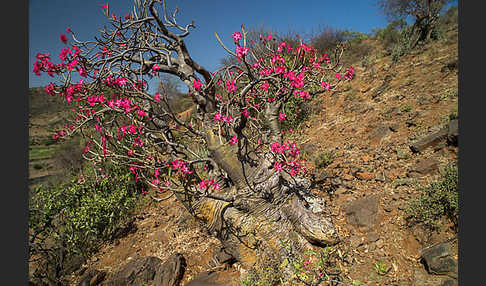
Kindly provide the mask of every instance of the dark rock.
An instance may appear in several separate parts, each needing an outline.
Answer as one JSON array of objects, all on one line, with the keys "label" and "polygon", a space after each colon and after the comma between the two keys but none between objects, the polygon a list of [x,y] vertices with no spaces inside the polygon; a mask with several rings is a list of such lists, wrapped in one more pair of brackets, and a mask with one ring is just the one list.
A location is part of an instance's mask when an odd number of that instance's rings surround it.
[{"label": "dark rock", "polygon": [[184,257],[181,254],[177,253],[170,256],[157,270],[154,280],[154,286],[174,286],[179,285],[181,281],[185,271],[187,265]]},{"label": "dark rock", "polygon": [[417,99],[417,103],[420,105],[422,105],[427,104],[431,102],[431,96],[426,94],[424,94],[420,95]]},{"label": "dark rock", "polygon": [[398,130],[399,125],[396,123],[391,124],[389,125],[389,129],[393,132],[397,132]]},{"label": "dark rock", "polygon": [[80,280],[77,285],[78,286],[90,286],[99,285],[103,280],[106,275],[106,272],[95,269],[92,269],[88,271],[80,278]]},{"label": "dark rock", "polygon": [[378,206],[378,195],[372,195],[370,196],[358,199],[350,203],[346,206],[344,210],[347,216],[347,221],[351,224],[358,227],[364,227],[370,229],[375,225],[377,220]]},{"label": "dark rock", "polygon": [[380,124],[380,125],[376,127],[372,130],[371,131],[369,135],[369,139],[371,143],[376,143],[374,144],[380,143],[382,139],[386,137],[389,133],[389,128],[383,124]]},{"label": "dark rock", "polygon": [[318,150],[317,146],[313,144],[309,143],[304,143],[306,144],[302,144],[301,149],[302,152],[310,155],[315,154]]},{"label": "dark rock", "polygon": [[459,136],[458,129],[458,120],[456,119],[449,121],[448,127],[447,142],[449,145],[458,146],[458,134]]},{"label": "dark rock", "polygon": [[441,72],[444,72],[456,70],[458,69],[458,58],[454,58],[456,59],[453,59],[448,62],[441,68]]},{"label": "dark rock", "polygon": [[377,241],[379,239],[379,235],[374,232],[371,233],[367,235],[369,236],[366,237],[366,241],[367,243],[371,243]]},{"label": "dark rock", "polygon": [[[416,268],[415,270],[414,268],[413,282],[415,282],[411,285],[417,286],[438,286],[442,283],[443,279],[443,278],[432,275],[430,275],[422,268]],[[402,285],[409,285],[411,284],[399,284]]]},{"label": "dark rock", "polygon": [[314,175],[313,177],[314,183],[318,184],[323,183],[328,177],[329,179],[329,174],[325,171],[320,171],[320,172]]},{"label": "dark rock", "polygon": [[221,264],[225,264],[226,263],[231,264],[235,262],[235,258],[227,251],[223,248],[221,248],[213,252],[213,255],[216,260]]},{"label": "dark rock", "polygon": [[223,275],[222,273],[218,272],[203,272],[199,274],[195,277],[195,278],[185,285],[186,286],[222,286],[237,285],[239,284],[233,282],[231,278],[227,275]]},{"label": "dark rock", "polygon": [[374,91],[372,95],[372,99],[375,99],[376,102],[378,100],[376,100],[387,88],[388,90],[389,84],[393,78],[393,76],[391,75],[387,75],[384,80],[382,84]]},{"label": "dark rock", "polygon": [[156,257],[143,257],[134,259],[127,263],[122,269],[117,272],[107,281],[107,285],[114,285],[112,286],[121,285],[142,285],[154,279],[157,268],[161,265],[162,261]]},{"label": "dark rock", "polygon": [[442,284],[439,286],[457,286],[458,284],[456,280],[448,279],[446,280],[444,280]]},{"label": "dark rock", "polygon": [[70,256],[64,263],[63,262],[61,275],[65,275],[70,274],[77,270],[81,268],[81,267],[86,261],[85,257],[81,255]]},{"label": "dark rock", "polygon": [[440,130],[439,131],[429,135],[415,143],[410,146],[410,149],[415,153],[421,152],[428,148],[429,147],[435,146],[437,145],[446,139],[448,135],[448,127],[447,127]]},{"label": "dark rock", "polygon": [[453,258],[449,243],[443,242],[428,248],[424,249],[421,256],[426,266],[428,272],[432,274],[445,274],[453,278],[457,278],[458,268],[457,261]]},{"label": "dark rock", "polygon": [[425,158],[427,159],[423,159],[418,162],[413,166],[411,168],[408,172],[408,175],[412,177],[417,175],[418,174],[425,175],[431,173],[436,170],[438,169],[438,162],[436,159],[432,158]]}]

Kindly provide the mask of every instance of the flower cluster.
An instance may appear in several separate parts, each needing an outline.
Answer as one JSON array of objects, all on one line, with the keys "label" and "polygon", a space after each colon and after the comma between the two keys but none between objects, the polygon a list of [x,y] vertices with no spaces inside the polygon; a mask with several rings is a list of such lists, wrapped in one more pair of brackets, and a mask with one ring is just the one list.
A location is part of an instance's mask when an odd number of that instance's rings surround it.
[{"label": "flower cluster", "polygon": [[300,151],[296,144],[289,141],[285,143],[281,143],[277,142],[272,143],[271,148],[272,153],[276,154],[276,159],[274,163],[274,170],[279,171],[287,170],[291,176],[296,176],[298,173],[306,171],[302,164],[302,163],[298,158]]}]

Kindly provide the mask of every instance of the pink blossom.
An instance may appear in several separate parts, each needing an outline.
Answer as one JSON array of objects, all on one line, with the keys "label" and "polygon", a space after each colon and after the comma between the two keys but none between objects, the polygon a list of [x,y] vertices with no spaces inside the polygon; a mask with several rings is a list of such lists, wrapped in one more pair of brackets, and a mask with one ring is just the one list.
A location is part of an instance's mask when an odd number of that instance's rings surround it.
[{"label": "pink blossom", "polygon": [[231,36],[234,40],[236,44],[242,37],[241,33],[240,32],[236,32],[231,35]]},{"label": "pink blossom", "polygon": [[222,114],[218,112],[218,114],[217,112],[214,116],[214,119],[217,123],[217,121],[221,121],[222,119]]},{"label": "pink blossom", "polygon": [[339,73],[336,74],[336,79],[339,79],[341,76],[341,74]]},{"label": "pink blossom", "polygon": [[226,123],[230,123],[233,122],[233,118],[229,115],[228,116],[224,116],[222,117],[222,121]]},{"label": "pink blossom", "polygon": [[204,178],[199,184],[200,190],[205,190],[207,186],[206,185],[206,181]]},{"label": "pink blossom", "polygon": [[243,56],[248,54],[249,49],[245,46],[237,46],[235,50],[237,57],[239,58],[243,57]]},{"label": "pink blossom", "polygon": [[330,84],[324,81],[325,82],[321,82],[321,86],[326,89],[329,90],[330,90]]},{"label": "pink blossom", "polygon": [[277,161],[275,161],[274,165],[274,169],[277,171],[281,171],[283,170],[282,163],[280,163]]},{"label": "pink blossom", "polygon": [[139,109],[137,112],[138,116],[141,118],[142,118],[148,114],[144,111],[145,110]]},{"label": "pink blossom", "polygon": [[156,102],[159,102],[161,96],[160,93],[156,92],[158,93],[155,93],[154,99],[155,97]]},{"label": "pink blossom", "polygon": [[245,118],[248,118],[249,114],[248,110],[244,109],[241,113]]},{"label": "pink blossom", "polygon": [[154,66],[152,68],[152,74],[155,75],[159,70],[160,66],[158,64],[154,64]]},{"label": "pink blossom", "polygon": [[279,118],[278,117],[279,121],[282,121],[286,119],[286,114],[284,113],[280,113]]},{"label": "pink blossom", "polygon": [[238,140],[236,136],[234,136],[230,139],[229,143],[232,145],[234,145],[238,143]]},{"label": "pink blossom", "polygon": [[60,34],[60,40],[65,44],[66,44],[68,40],[65,34]]},{"label": "pink blossom", "polygon": [[202,86],[202,84],[198,79],[193,82],[193,87],[196,91],[200,91]]}]

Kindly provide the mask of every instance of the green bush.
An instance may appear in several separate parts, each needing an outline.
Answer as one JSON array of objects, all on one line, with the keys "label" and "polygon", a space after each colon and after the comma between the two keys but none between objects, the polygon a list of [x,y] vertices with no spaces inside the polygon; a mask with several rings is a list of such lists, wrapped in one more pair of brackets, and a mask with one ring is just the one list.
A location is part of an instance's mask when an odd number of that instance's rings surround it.
[{"label": "green bush", "polygon": [[282,121],[282,125],[283,129],[296,128],[301,124],[306,121],[313,112],[312,107],[312,101],[305,101],[298,97],[292,96],[284,105],[282,110],[286,115],[286,120]]},{"label": "green bush", "polygon": [[314,162],[315,166],[318,168],[322,168],[326,167],[332,163],[335,157],[334,152],[330,151],[328,151],[320,153],[315,157]]},{"label": "green bush", "polygon": [[458,180],[458,171],[456,163],[448,163],[440,172],[440,176],[439,180],[431,183],[425,187],[421,188],[418,196],[411,199],[405,211],[407,221],[409,225],[418,224],[422,224],[432,230],[436,230],[441,227],[440,218],[445,217],[449,219],[453,222],[456,229],[457,229],[458,216],[458,192],[457,188]]},{"label": "green bush", "polygon": [[29,256],[40,258],[40,265],[46,268],[40,272],[49,272],[48,269],[56,269],[56,274],[49,278],[51,282],[56,280],[65,266],[64,262],[70,257],[81,256],[86,258],[98,249],[101,242],[111,239],[117,230],[129,219],[136,207],[142,185],[134,181],[133,176],[126,168],[107,165],[103,167],[112,175],[101,177],[101,173],[92,167],[84,168],[85,177],[73,177],[71,181],[54,187],[37,187],[31,192],[29,200]]}]

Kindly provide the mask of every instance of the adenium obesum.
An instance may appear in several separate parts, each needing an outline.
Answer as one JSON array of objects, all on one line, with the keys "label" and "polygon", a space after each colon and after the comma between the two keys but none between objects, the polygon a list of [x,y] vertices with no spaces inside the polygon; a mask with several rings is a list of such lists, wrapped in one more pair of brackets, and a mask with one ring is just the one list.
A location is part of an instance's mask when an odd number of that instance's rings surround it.
[{"label": "adenium obesum", "polygon": [[[32,71],[39,76],[43,73],[61,79],[58,84],[52,82],[44,88],[49,95],[63,97],[74,114],[68,126],[52,136],[57,139],[82,131],[88,142],[83,150],[85,158],[94,162],[109,161],[125,165],[137,180],[143,180],[154,189],[176,191],[181,189],[203,195],[224,191],[228,181],[224,172],[214,173],[214,160],[206,153],[199,150],[208,148],[208,134],[215,134],[217,142],[231,149],[236,154],[251,152],[273,156],[273,168],[278,172],[286,172],[292,177],[306,171],[297,143],[285,139],[282,134],[293,135],[280,127],[283,121],[288,120],[285,105],[292,97],[307,101],[317,94],[334,90],[342,81],[350,81],[354,76],[355,71],[353,67],[344,68],[338,57],[332,60],[327,53],[321,53],[312,46],[301,42],[296,45],[283,41],[277,41],[270,35],[261,35],[257,41],[247,41],[247,32],[244,28],[229,35],[233,39],[234,49],[226,48],[241,64],[222,68],[212,73],[207,72],[192,59],[182,42],[183,37],[187,36],[192,25],[180,26],[174,21],[170,23],[180,34],[172,32],[162,26],[157,31],[147,28],[147,21],[156,26],[160,25],[152,11],[154,4],[152,0],[144,14],[153,18],[141,21],[143,15],[125,14],[124,17],[108,14],[109,4],[102,5],[103,12],[114,28],[102,31],[103,35],[94,41],[69,41],[66,35],[61,34],[60,39],[65,46],[56,57],[41,53],[37,54]],[[176,114],[169,106],[166,95],[160,92],[148,94],[148,83],[151,78],[157,77],[162,73],[170,73],[179,76],[189,89],[188,95],[198,108],[195,113]],[[70,27],[65,31],[74,36]],[[269,125],[273,117],[276,122]],[[170,49],[177,53],[175,57]]]}]

